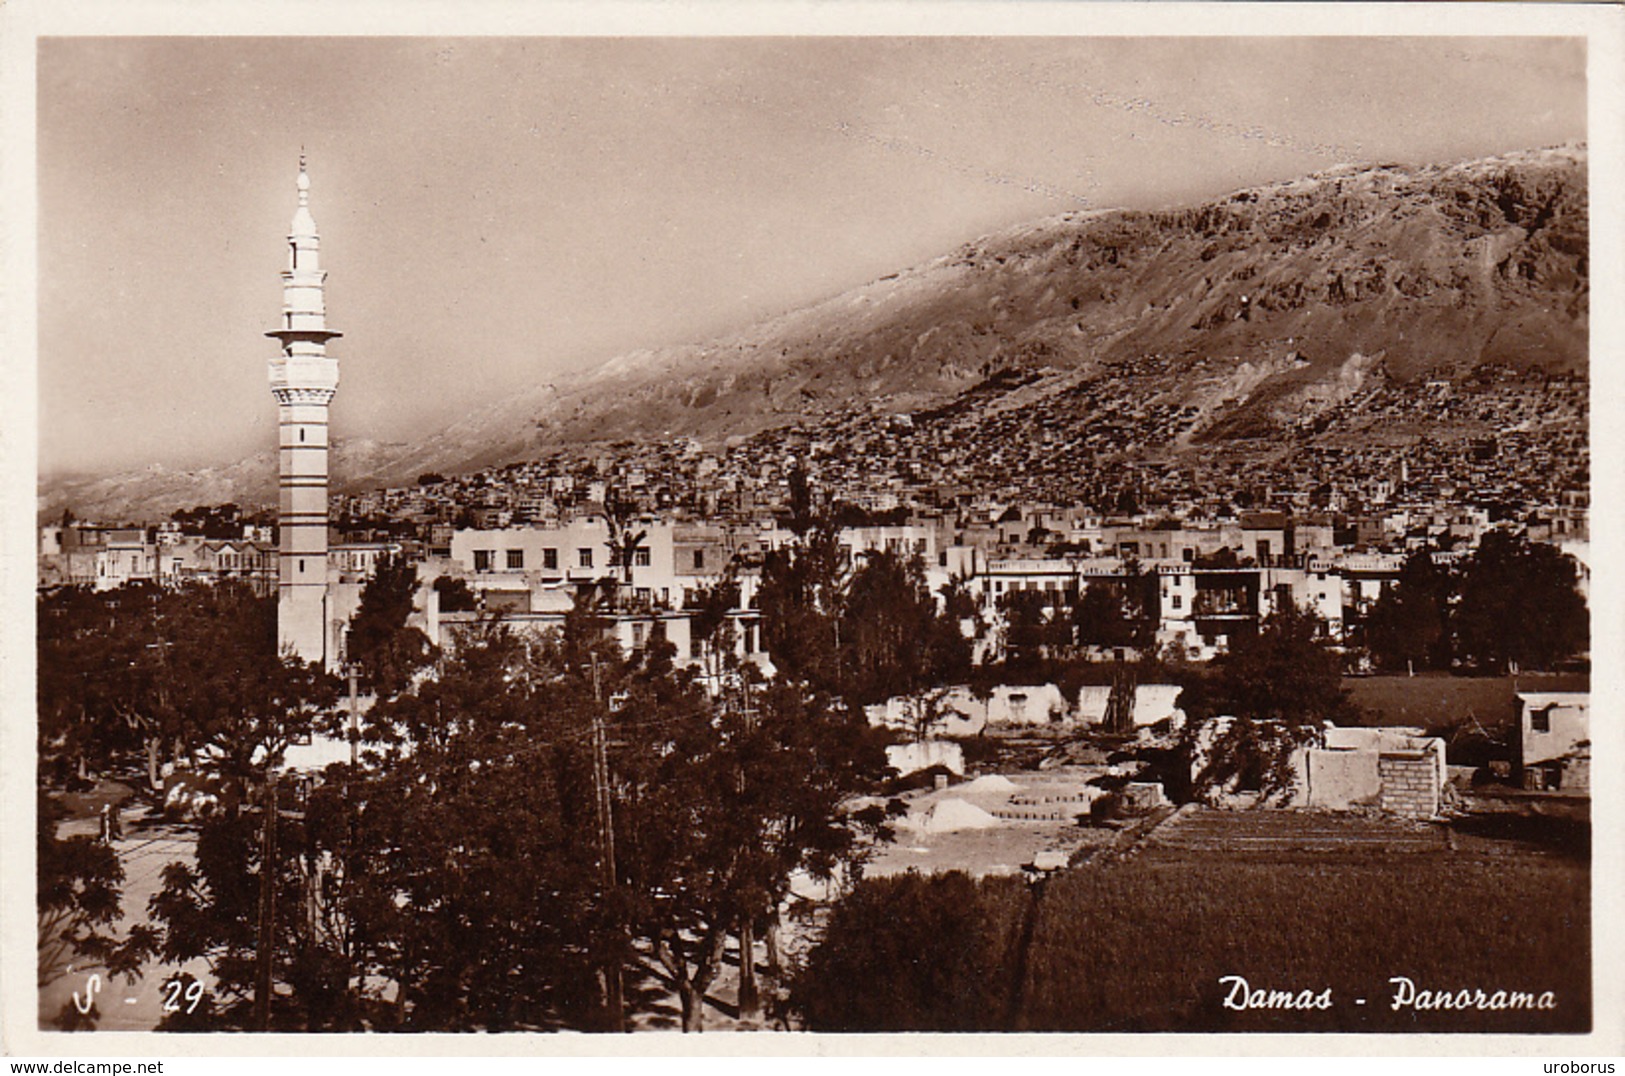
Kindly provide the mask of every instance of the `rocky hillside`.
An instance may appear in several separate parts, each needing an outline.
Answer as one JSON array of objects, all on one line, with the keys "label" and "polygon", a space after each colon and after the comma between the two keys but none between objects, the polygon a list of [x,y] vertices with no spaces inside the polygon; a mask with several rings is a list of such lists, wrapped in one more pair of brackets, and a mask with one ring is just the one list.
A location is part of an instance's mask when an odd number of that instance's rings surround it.
[{"label": "rocky hillside", "polygon": [[[544,447],[575,442],[693,435],[717,441],[868,406],[892,412],[940,408],[973,387],[976,407],[1027,406],[1034,401],[986,391],[994,373],[1033,396],[1033,373],[1056,394],[1087,380],[1096,398],[1116,367],[1153,358],[1174,377],[1189,377],[1179,438],[1185,444],[1267,437],[1385,382],[1461,377],[1484,363],[1583,375],[1587,368],[1588,282],[1587,153],[1572,146],[1516,153],[1447,166],[1354,168],[1242,191],[1202,206],[1162,211],[1070,213],[986,237],[945,256],[706,344],[635,353],[472,414],[413,445],[354,444],[335,461],[335,475],[352,487],[409,481],[422,470],[452,471],[524,458]],[[184,504],[221,498],[228,482],[245,501],[270,493],[273,476],[269,455],[203,476]],[[171,474],[161,486],[136,475],[105,490],[167,503],[186,478]],[[63,493],[89,511],[92,486]]]}]

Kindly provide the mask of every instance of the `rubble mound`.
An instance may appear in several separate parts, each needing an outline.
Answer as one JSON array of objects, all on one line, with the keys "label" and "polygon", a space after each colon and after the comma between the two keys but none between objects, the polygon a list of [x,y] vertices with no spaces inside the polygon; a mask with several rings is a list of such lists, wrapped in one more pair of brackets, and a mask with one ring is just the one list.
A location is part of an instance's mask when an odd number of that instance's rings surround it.
[{"label": "rubble mound", "polygon": [[992,814],[961,799],[954,798],[940,801],[929,810],[920,822],[919,829],[923,832],[933,833],[950,832],[962,830],[991,828],[1000,825],[999,820]]}]

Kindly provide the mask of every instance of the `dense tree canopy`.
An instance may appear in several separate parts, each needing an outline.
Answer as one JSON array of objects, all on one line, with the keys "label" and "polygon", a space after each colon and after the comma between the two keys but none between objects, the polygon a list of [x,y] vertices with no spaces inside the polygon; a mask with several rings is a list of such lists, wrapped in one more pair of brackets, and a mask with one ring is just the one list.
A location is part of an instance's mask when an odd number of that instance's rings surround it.
[{"label": "dense tree canopy", "polygon": [[407,624],[413,611],[417,584],[416,566],[404,559],[386,554],[379,562],[363,588],[358,609],[350,621],[345,658],[359,666],[364,684],[374,694],[391,697],[404,689],[412,676],[431,659],[432,644],[422,631]]},{"label": "dense tree canopy", "polygon": [[[158,749],[168,748],[179,763],[212,780],[219,793],[220,813],[199,827],[197,867],[170,866],[152,909],[160,930],[149,937],[143,930],[115,943],[101,931],[116,911],[119,871],[111,849],[80,838],[56,839],[53,814],[43,807],[40,841],[42,930],[52,915],[63,921],[46,932],[70,945],[77,957],[132,964],[148,944],[176,963],[206,954],[215,963],[221,1005],[228,1008],[251,992],[259,845],[249,839],[266,809],[267,791],[287,749],[326,725],[338,684],[318,668],[277,654],[274,601],[239,583],[169,589],[135,585],[100,593],[72,591],[46,597],[40,604],[40,713],[41,772],[46,784],[71,772],[73,762],[115,767],[145,744],[150,777],[156,778]],[[282,906],[297,919],[301,900],[292,892]],[[42,969],[51,951],[41,948]]]},{"label": "dense tree canopy", "polygon": [[1366,617],[1361,629],[1363,642],[1380,668],[1391,671],[1442,668],[1449,665],[1451,645],[1448,617],[1455,581],[1450,573],[1436,566],[1432,550],[1422,550],[1412,554],[1406,561],[1395,584],[1384,591]]},{"label": "dense tree canopy", "polygon": [[796,544],[769,551],[764,558],[756,601],[762,615],[763,643],[776,669],[787,678],[829,695],[839,694],[840,678],[838,623],[847,572],[834,529],[818,526]]},{"label": "dense tree canopy", "polygon": [[478,608],[477,598],[465,580],[456,576],[442,575],[435,579],[433,588],[439,596],[439,610],[443,613],[474,611]]},{"label": "dense tree canopy", "polygon": [[276,602],[239,582],[166,589],[141,584],[98,593],[75,588],[44,598],[39,607],[39,730],[41,759],[48,775],[70,762],[103,766],[145,745],[154,779],[159,747],[168,747],[180,762],[200,758],[241,787],[263,766],[265,753],[275,754],[310,731],[316,715],[334,696],[338,685],[317,668],[278,655],[276,647]]},{"label": "dense tree canopy", "polygon": [[1497,529],[1486,534],[1462,568],[1459,597],[1452,619],[1458,658],[1477,668],[1500,672],[1512,667],[1550,668],[1554,663],[1586,650],[1589,645],[1589,619],[1585,600],[1577,590],[1578,572],[1573,559],[1548,543],[1531,542],[1519,535]]},{"label": "dense tree canopy", "polygon": [[892,696],[908,694],[962,675],[970,664],[969,644],[960,633],[956,619],[938,613],[937,604],[926,585],[921,565],[889,551],[867,555],[843,594],[839,624],[842,684],[845,696],[853,706],[881,702]]},{"label": "dense tree canopy", "polygon": [[1456,665],[1484,672],[1501,673],[1513,667],[1548,668],[1588,650],[1589,626],[1585,600],[1578,590],[1578,568],[1573,559],[1550,544],[1530,541],[1524,536],[1499,529],[1487,532],[1472,555],[1452,571],[1437,565],[1432,551],[1419,551],[1408,558],[1396,583],[1385,590],[1357,629],[1358,637],[1377,665],[1386,670],[1444,668]]},{"label": "dense tree canopy", "polygon": [[464,633],[437,678],[424,682],[373,716],[397,730],[396,743],[355,783],[353,811],[360,821],[350,857],[346,909],[363,944],[354,947],[361,971],[395,982],[395,1015],[401,1027],[429,1030],[589,1025],[599,1005],[592,976],[603,929],[599,908],[609,898],[598,890],[586,729],[595,700],[590,668],[565,661],[561,648],[539,649],[497,622],[485,621]]},{"label": "dense tree canopy", "polygon": [[[958,622],[979,615],[977,595],[950,585],[940,613],[918,562],[880,551],[847,563],[833,530],[809,518],[798,539],[766,556],[756,604],[776,674],[768,680],[733,645],[739,585],[730,575],[694,598],[698,667],[678,668],[662,635],[628,654],[614,642],[609,610],[585,597],[557,633],[534,637],[489,617],[474,622],[426,676],[427,640],[406,626],[417,582],[412,566],[386,561],[364,591],[350,634],[351,653],[381,697],[367,717],[369,753],[308,783],[279,772],[289,746],[332,725],[338,684],[319,669],[277,655],[274,601],[239,585],[51,593],[39,601],[40,762],[49,782],[145,756],[151,772],[166,751],[218,779],[221,813],[200,823],[195,863],[171,865],[151,909],[158,936],[119,942],[104,935],[120,877],[105,847],[39,832],[42,950],[130,959],[150,941],[171,964],[207,957],[218,985],[193,1026],[255,1027],[267,971],[276,987],[269,1025],[288,1029],[608,1028],[677,994],[685,1027],[697,1029],[731,937],[745,953],[774,923],[794,872],[839,876],[885,836],[885,812],[845,806],[883,774],[882,737],[853,716],[861,705],[941,687],[970,665]],[[1460,661],[1488,669],[1554,663],[1588,645],[1575,564],[1551,547],[1493,531],[1455,575],[1416,555],[1366,620],[1363,638],[1385,668]],[[1195,720],[1234,717],[1211,754],[1213,781],[1267,790],[1298,732],[1349,716],[1340,658],[1311,613],[1282,607],[1193,680],[1181,704]],[[1131,645],[1144,639],[1154,576],[1121,586],[1092,582],[1071,605],[1054,592],[1021,591],[1005,599],[1007,667],[1049,677],[1077,645]],[[898,918],[897,907],[917,908],[921,925],[902,941],[930,948],[968,937],[958,981],[977,982],[991,953],[940,895],[900,883],[886,904],[851,903],[844,915]],[[887,958],[892,942],[859,939],[854,926],[816,958],[826,994],[801,994],[802,1011],[819,1027],[857,1026],[848,1004],[879,1004],[860,985],[843,1001],[827,985]],[[904,975],[890,1027],[962,1026],[1002,993],[944,998]]]},{"label": "dense tree canopy", "polygon": [[1029,901],[1026,885],[1015,879],[997,878],[977,882],[961,872],[924,876],[913,873],[865,881],[833,908],[830,922],[793,986],[791,1004],[810,1030],[825,1032],[998,1030],[1006,1028],[1020,974],[1014,956]]},{"label": "dense tree canopy", "polygon": [[[729,647],[714,647],[710,690],[693,671],[674,667],[672,648],[658,635],[633,654],[620,652],[604,609],[585,598],[556,633],[520,634],[497,618],[483,618],[459,634],[433,676],[415,680],[371,708],[360,768],[336,764],[310,788],[277,770],[286,735],[310,728],[335,686],[308,668],[288,665],[285,684],[257,660],[264,703],[243,705],[246,717],[212,727],[203,741],[242,789],[222,814],[201,824],[195,863],[170,865],[152,909],[167,963],[207,958],[218,982],[210,1004],[174,1027],[451,1030],[619,1026],[621,1016],[660,1004],[662,978],[681,1000],[683,1027],[701,1028],[704,994],[722,967],[724,940],[770,929],[794,870],[827,877],[862,855],[884,818],[848,815],[842,805],[883,772],[882,738],[830,708],[828,697],[786,677],[766,682]],[[258,1007],[267,973],[275,987],[268,1017]],[[726,632],[726,615],[713,618],[712,635]],[[260,948],[271,938],[269,968]]]},{"label": "dense tree canopy", "polygon": [[1323,622],[1306,610],[1289,605],[1270,613],[1255,635],[1245,635],[1232,639],[1229,651],[1214,660],[1206,685],[1188,693],[1183,705],[1200,713],[1228,715],[1258,721],[1314,725],[1348,718],[1353,710],[1342,685],[1342,660],[1323,633]]},{"label": "dense tree canopy", "polygon": [[160,735],[164,721],[161,670],[166,651],[157,647],[161,591],[143,586],[98,593],[85,588],[70,588],[42,597],[37,608],[38,680],[37,734],[43,778],[58,783],[106,767],[117,755],[137,749],[147,739]]},{"label": "dense tree canopy", "polygon": [[1120,647],[1136,645],[1139,640],[1136,630],[1136,612],[1130,608],[1122,589],[1106,581],[1092,581],[1084,588],[1072,610],[1072,625],[1076,642],[1081,646]]},{"label": "dense tree canopy", "polygon": [[1010,591],[1001,597],[999,605],[1004,617],[1003,642],[1005,669],[1015,676],[1031,679],[1043,676],[1045,661],[1070,646],[1072,634],[1064,609],[1051,607],[1053,595],[1048,592],[1022,589]]}]

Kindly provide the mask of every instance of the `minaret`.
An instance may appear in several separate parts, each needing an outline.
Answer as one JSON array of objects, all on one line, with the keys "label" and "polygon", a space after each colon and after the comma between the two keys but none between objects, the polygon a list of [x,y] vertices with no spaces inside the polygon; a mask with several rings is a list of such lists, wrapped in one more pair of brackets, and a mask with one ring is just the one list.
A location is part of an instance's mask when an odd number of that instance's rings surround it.
[{"label": "minaret", "polygon": [[282,653],[327,666],[338,659],[326,645],[328,518],[328,408],[338,385],[338,362],[325,354],[326,341],[342,335],[325,327],[324,272],[320,267],[318,234],[308,207],[310,183],[302,153],[297,181],[298,201],[289,236],[289,265],[282,273],[284,296],[281,326],[266,334],[282,343],[282,353],[269,361],[270,389],[279,406],[280,455],[279,526],[280,531],[278,637]]}]

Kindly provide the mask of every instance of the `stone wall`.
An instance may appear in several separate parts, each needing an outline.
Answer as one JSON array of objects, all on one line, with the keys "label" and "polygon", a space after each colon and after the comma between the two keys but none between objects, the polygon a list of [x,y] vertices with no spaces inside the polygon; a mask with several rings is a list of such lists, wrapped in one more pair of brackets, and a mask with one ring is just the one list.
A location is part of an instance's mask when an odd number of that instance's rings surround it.
[{"label": "stone wall", "polygon": [[1309,805],[1341,810],[1378,801],[1382,788],[1377,753],[1369,750],[1345,749],[1317,749],[1308,750],[1306,759],[1307,801]]},{"label": "stone wall", "polygon": [[1589,755],[1568,760],[1565,765],[1560,788],[1565,791],[1577,791],[1590,792],[1590,760]]},{"label": "stone wall", "polygon": [[886,755],[888,765],[897,769],[900,775],[905,775],[935,766],[942,766],[954,773],[963,775],[965,770],[962,749],[959,744],[945,741],[929,740],[925,741],[887,746]]},{"label": "stone wall", "polygon": [[1381,785],[1381,806],[1384,811],[1411,817],[1434,817],[1439,811],[1441,790],[1437,778],[1437,765],[1428,752],[1384,752],[1378,758],[1378,769]]}]

